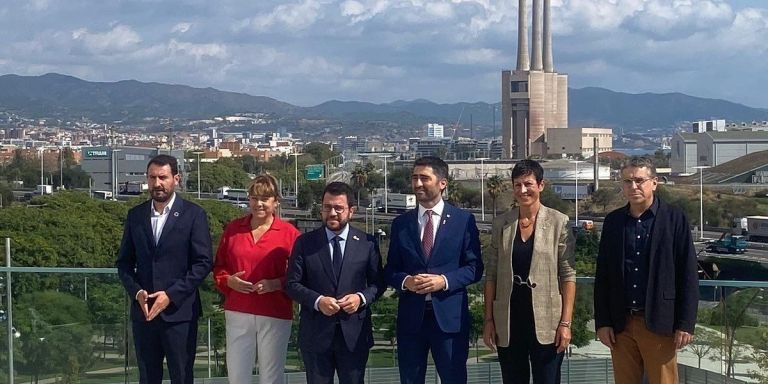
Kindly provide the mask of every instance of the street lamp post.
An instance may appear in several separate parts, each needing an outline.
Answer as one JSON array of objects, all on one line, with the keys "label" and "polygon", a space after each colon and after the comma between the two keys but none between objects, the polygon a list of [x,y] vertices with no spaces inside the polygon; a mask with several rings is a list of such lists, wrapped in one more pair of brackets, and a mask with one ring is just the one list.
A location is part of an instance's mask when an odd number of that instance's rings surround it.
[{"label": "street lamp post", "polygon": [[294,185],[295,189],[294,192],[295,204],[295,208],[298,208],[298,156],[302,155],[300,154],[302,153],[292,153],[289,155],[294,156],[295,172],[295,181]]},{"label": "street lamp post", "polygon": [[704,226],[703,215],[703,170],[711,166],[707,166],[701,165],[703,166],[697,166],[691,167],[699,170],[700,188],[700,211],[699,234],[699,240],[703,239],[703,230]]},{"label": "street lamp post", "polygon": [[112,148],[113,172],[112,188],[113,192],[113,200],[117,199],[119,192],[118,184],[119,182],[118,165],[118,161],[117,152],[121,151],[121,149],[115,148],[113,150]]},{"label": "street lamp post", "polygon": [[[41,148],[40,153],[40,169],[41,167],[40,174],[40,183],[41,187],[40,188],[44,188],[41,186],[45,184],[44,179],[44,148]],[[41,190],[42,193],[42,189]]]},{"label": "street lamp post", "polygon": [[197,196],[198,200],[201,199],[201,175],[200,177],[201,170],[200,165],[201,167],[200,160],[200,155],[204,152],[198,151],[193,152],[197,157]]},{"label": "street lamp post", "polygon": [[384,189],[384,212],[388,214],[388,192],[387,171],[387,159],[393,155],[386,154],[384,155],[379,155],[379,157],[383,159],[384,163],[384,184],[385,182]]},{"label": "street lamp post", "polygon": [[578,197],[579,199],[578,192],[579,194],[578,185],[578,181],[579,173],[578,164],[585,161],[581,160],[573,160],[569,162],[576,164],[575,165],[575,225],[577,226],[579,225],[578,216]]},{"label": "street lamp post", "polygon": [[485,157],[484,157],[482,158],[476,158],[476,160],[479,160],[481,165],[481,199],[481,221],[485,222],[485,217],[484,196],[484,161],[490,159]]}]

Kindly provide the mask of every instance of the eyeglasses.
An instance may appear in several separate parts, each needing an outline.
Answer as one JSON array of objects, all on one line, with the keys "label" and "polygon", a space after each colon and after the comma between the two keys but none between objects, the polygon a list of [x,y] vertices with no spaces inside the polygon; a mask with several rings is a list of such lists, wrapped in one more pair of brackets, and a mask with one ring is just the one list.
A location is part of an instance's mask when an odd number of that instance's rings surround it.
[{"label": "eyeglasses", "polygon": [[322,211],[327,213],[331,212],[331,210],[335,211],[337,213],[344,213],[347,209],[347,207],[339,206],[323,205],[322,207]]},{"label": "eyeglasses", "polygon": [[523,286],[527,286],[530,288],[534,288],[538,285],[536,283],[531,281],[529,276],[525,281],[523,281],[521,276],[519,275],[513,275],[513,281],[514,285]]},{"label": "eyeglasses", "polygon": [[623,184],[628,187],[631,187],[634,183],[637,187],[641,187],[645,182],[649,180],[654,179],[654,177],[650,177],[646,178],[631,178],[622,180]]}]

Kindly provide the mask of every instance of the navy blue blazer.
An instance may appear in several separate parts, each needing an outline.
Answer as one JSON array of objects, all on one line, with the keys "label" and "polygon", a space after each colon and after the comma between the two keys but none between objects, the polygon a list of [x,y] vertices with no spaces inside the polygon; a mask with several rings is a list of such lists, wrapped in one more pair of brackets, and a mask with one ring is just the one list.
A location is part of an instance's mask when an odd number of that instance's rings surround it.
[{"label": "navy blue blazer", "polygon": [[154,240],[151,223],[151,199],[129,210],[125,224],[123,236],[116,264],[121,281],[131,299],[131,314],[133,321],[146,321],[135,297],[139,290],[143,289],[150,293],[164,290],[170,299],[170,304],[158,317],[165,321],[175,322],[196,320],[202,312],[199,294],[197,289],[211,271],[213,262],[210,232],[206,213],[200,206],[183,199],[177,194],[157,245]]},{"label": "navy blue blazer", "polygon": [[[683,211],[660,200],[651,236],[645,310],[646,327],[655,333],[669,335],[678,329],[692,334],[695,327],[699,294],[697,261],[689,223]],[[612,212],[605,217],[597,261],[594,291],[594,307],[596,328],[613,326],[615,334],[625,329],[627,312],[624,293],[624,231],[625,223],[628,218],[628,205]]]},{"label": "navy blue blazer", "polygon": [[442,331],[448,333],[460,332],[463,324],[468,325],[471,320],[468,309],[467,286],[480,280],[483,274],[479,233],[474,216],[468,212],[446,203],[434,241],[434,245],[429,262],[425,261],[421,245],[417,208],[399,216],[392,221],[390,242],[385,275],[388,284],[399,292],[397,329],[412,333],[418,332],[421,328],[424,315],[426,295],[416,293],[401,289],[403,280],[409,275],[424,273],[443,275],[447,278],[449,290],[432,293],[432,304],[437,323]]},{"label": "navy blue blazer", "polygon": [[[352,352],[365,351],[373,346],[373,340],[370,305],[381,296],[385,288],[383,279],[381,258],[378,245],[373,237],[355,228],[350,226],[345,246],[341,270],[338,283],[334,275],[328,239],[324,227],[301,235],[296,240],[288,265],[285,290],[289,297],[300,304],[299,345],[303,351],[324,352],[331,349],[337,322],[340,324],[347,348]],[[314,309],[314,303],[321,295],[338,298],[358,292],[365,296],[366,305],[360,307],[356,313],[348,314],[342,310],[332,317]]]}]

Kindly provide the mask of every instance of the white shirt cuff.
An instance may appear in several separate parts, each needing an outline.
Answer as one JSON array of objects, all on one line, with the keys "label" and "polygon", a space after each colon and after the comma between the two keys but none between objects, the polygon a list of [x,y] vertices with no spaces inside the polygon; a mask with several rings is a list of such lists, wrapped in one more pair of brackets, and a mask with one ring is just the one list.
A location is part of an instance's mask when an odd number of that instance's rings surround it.
[{"label": "white shirt cuff", "polygon": [[135,300],[139,301],[138,300],[138,297],[139,295],[142,291],[147,292],[143,289],[141,289],[138,291],[137,292],[135,296]]},{"label": "white shirt cuff", "polygon": [[408,277],[410,277],[410,275],[409,275],[407,276],[403,279],[403,280],[401,284],[401,289],[402,291],[406,291],[407,289],[405,285],[405,283]]},{"label": "white shirt cuff", "polygon": [[319,311],[319,309],[318,305],[320,300],[323,296],[321,295],[315,300],[314,305],[314,310]]},{"label": "white shirt cuff", "polygon": [[443,291],[447,291],[449,290],[449,286],[447,277],[444,275],[440,275],[443,279],[445,283],[445,287],[444,287]]},{"label": "white shirt cuff", "polygon": [[360,307],[367,305],[367,302],[363,293],[359,292],[355,293],[360,297],[361,301],[361,303]]}]

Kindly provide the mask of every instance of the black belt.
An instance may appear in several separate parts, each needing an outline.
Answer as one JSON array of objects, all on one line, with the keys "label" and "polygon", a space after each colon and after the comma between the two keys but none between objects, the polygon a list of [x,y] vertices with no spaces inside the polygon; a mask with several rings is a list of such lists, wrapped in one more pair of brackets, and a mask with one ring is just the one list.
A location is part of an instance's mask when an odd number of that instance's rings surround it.
[{"label": "black belt", "polygon": [[628,307],[627,312],[630,316],[643,316],[645,311],[644,309],[629,308]]}]

